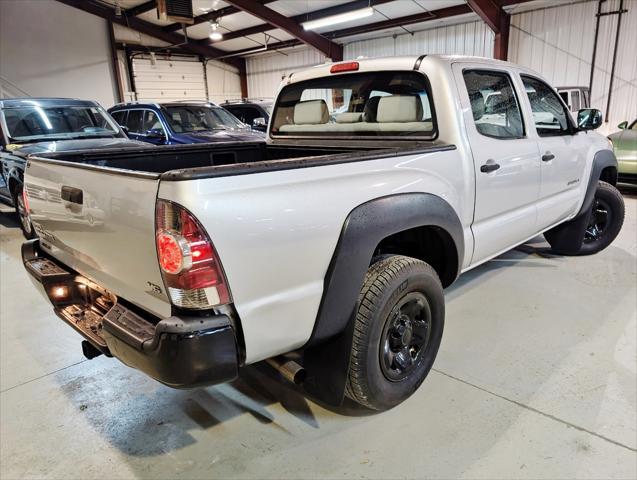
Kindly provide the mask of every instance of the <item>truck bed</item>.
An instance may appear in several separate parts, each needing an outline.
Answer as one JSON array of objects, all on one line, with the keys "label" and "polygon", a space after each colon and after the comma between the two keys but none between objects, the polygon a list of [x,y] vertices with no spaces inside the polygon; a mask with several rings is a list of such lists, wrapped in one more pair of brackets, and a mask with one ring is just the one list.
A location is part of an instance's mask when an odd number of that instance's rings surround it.
[{"label": "truck bed", "polygon": [[262,142],[222,142],[213,144],[164,146],[160,149],[129,149],[102,151],[55,152],[39,155],[37,159],[45,159],[72,163],[75,167],[100,168],[107,168],[147,174],[146,177],[160,177],[167,180],[202,178],[243,174],[305,167],[372,159],[378,156],[392,156],[400,153],[421,152],[448,147],[439,145],[434,146],[432,142],[420,143],[402,142],[400,146],[393,147],[384,142],[382,144],[346,147],[318,145],[314,146],[273,145]]}]

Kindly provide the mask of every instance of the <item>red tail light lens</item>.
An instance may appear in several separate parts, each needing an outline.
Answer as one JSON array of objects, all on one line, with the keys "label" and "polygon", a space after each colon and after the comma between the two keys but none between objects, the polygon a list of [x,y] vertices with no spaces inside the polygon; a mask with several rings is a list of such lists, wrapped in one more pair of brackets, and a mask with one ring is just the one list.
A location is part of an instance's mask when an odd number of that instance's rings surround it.
[{"label": "red tail light lens", "polygon": [[30,210],[28,197],[27,192],[26,185],[23,186],[22,194],[25,211],[28,215],[30,212]]},{"label": "red tail light lens", "polygon": [[156,211],[156,238],[158,257],[164,282],[173,304],[185,308],[202,309],[229,303],[231,299],[230,294],[220,261],[209,237],[196,219],[183,207],[168,201],[158,200]]}]

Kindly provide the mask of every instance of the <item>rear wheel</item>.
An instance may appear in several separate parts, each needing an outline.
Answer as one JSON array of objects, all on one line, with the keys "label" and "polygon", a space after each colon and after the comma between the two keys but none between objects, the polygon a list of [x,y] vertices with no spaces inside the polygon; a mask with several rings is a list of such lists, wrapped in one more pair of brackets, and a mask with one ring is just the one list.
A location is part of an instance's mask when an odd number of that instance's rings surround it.
[{"label": "rear wheel", "polygon": [[23,193],[23,185],[17,185],[13,191],[13,201],[21,230],[26,239],[31,239],[35,237],[35,233],[24,202]]},{"label": "rear wheel", "polygon": [[388,256],[369,267],[359,298],[359,306],[356,318],[346,393],[349,398],[366,407],[376,410],[385,410],[393,407],[405,400],[419,387],[431,369],[441,342],[444,323],[444,298],[441,284],[436,273],[431,266],[417,259],[401,256]]}]

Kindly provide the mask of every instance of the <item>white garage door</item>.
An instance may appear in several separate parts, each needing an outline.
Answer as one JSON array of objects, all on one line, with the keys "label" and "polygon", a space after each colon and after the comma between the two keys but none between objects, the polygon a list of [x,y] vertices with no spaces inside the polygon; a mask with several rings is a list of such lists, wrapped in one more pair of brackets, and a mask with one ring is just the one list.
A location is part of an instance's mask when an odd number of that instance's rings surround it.
[{"label": "white garage door", "polygon": [[206,89],[204,75],[203,64],[198,61],[156,59],[154,66],[149,59],[139,58],[133,58],[133,69],[138,101],[155,101],[160,102],[186,100],[206,100]]}]

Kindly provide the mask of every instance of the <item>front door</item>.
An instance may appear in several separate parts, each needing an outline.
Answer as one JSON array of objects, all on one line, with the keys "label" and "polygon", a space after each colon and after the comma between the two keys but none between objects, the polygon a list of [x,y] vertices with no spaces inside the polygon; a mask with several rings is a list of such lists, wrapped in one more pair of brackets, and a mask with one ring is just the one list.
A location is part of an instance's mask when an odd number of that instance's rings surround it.
[{"label": "front door", "polygon": [[540,159],[536,141],[527,137],[520,104],[519,94],[514,87],[514,82],[508,70],[486,69],[482,66],[473,67],[456,64],[454,69],[460,95],[467,132],[473,156],[476,182],[476,194],[473,227],[475,245],[472,264],[479,263],[524,241],[536,232],[536,206],[540,185]]},{"label": "front door", "polygon": [[581,189],[586,187],[584,176],[586,164],[587,145],[585,132],[578,132],[566,107],[554,90],[544,82],[532,76],[521,75],[521,77],[532,112],[534,127],[536,131],[541,158],[541,186],[538,205],[538,230],[545,229],[574,213],[581,199]]}]

